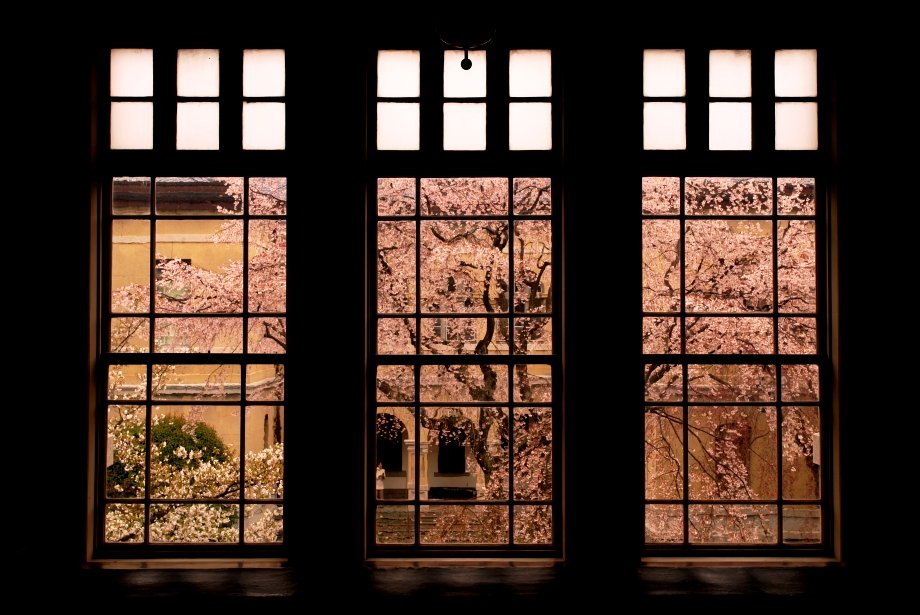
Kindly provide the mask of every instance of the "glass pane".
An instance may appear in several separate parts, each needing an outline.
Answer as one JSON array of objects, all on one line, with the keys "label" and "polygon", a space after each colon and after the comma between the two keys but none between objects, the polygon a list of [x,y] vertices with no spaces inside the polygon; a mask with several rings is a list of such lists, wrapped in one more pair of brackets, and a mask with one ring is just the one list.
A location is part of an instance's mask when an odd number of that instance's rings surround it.
[{"label": "glass pane", "polygon": [[109,543],[139,543],[144,541],[144,505],[128,504],[108,504],[105,508],[105,541]]},{"label": "glass pane", "polygon": [[420,274],[422,310],[426,312],[508,312],[508,224],[507,220],[483,221],[463,220],[421,221],[421,257]]},{"label": "glass pane", "polygon": [[411,365],[378,365],[376,376],[376,400],[381,401],[415,401],[415,388],[414,371]]},{"label": "glass pane", "polygon": [[821,543],[821,507],[816,505],[795,505],[793,506],[783,506],[783,542],[799,544]]},{"label": "glass pane", "polygon": [[145,220],[121,220],[117,219],[112,221],[112,261],[111,282],[112,290],[111,303],[112,311],[126,313],[148,312],[150,308],[149,292],[150,276],[150,223]]},{"label": "glass pane", "polygon": [[[415,469],[416,465],[415,448],[415,412],[413,408],[382,407],[377,409],[375,420],[375,483],[377,499],[407,499],[415,496]],[[428,470],[428,457],[423,453],[421,474],[423,478],[422,487],[425,491],[431,480]]]},{"label": "glass pane", "polygon": [[145,318],[113,318],[111,322],[110,351],[120,353],[149,352],[149,320]]},{"label": "glass pane", "polygon": [[509,103],[509,149],[514,151],[525,150],[552,150],[552,103]]},{"label": "glass pane", "polygon": [[648,97],[671,96],[679,97],[685,95],[685,83],[684,50],[670,50],[646,49],[644,53],[643,72],[643,94]]},{"label": "glass pane", "polygon": [[713,544],[768,544],[777,542],[776,517],[778,507],[770,505],[689,505],[689,535],[690,543]]},{"label": "glass pane", "polygon": [[243,96],[250,97],[285,96],[285,51],[278,49],[246,49],[243,56]]},{"label": "glass pane", "polygon": [[283,543],[283,525],[284,507],[280,505],[264,504],[250,504],[244,506],[244,542],[249,543]]},{"label": "glass pane", "polygon": [[645,401],[680,401],[683,397],[683,382],[682,369],[681,365],[653,363],[644,365]]},{"label": "glass pane", "polygon": [[161,220],[156,221],[156,311],[162,313],[191,313],[240,312],[242,308],[242,262],[243,258],[242,231],[243,222],[238,220]]},{"label": "glass pane", "polygon": [[508,400],[508,365],[421,365],[420,385],[421,389],[420,400],[428,402],[487,402]]},{"label": "glass pane", "polygon": [[517,402],[529,403],[534,402],[552,402],[552,375],[551,366],[546,364],[519,364],[514,366],[514,377],[513,400]]},{"label": "glass pane", "polygon": [[375,520],[375,540],[377,544],[413,544],[415,539],[415,514],[413,506],[377,506]]},{"label": "glass pane", "polygon": [[685,109],[685,103],[659,102],[646,102],[644,106],[644,150],[679,150],[686,149]]},{"label": "glass pane", "polygon": [[228,504],[159,504],[151,506],[150,517],[150,542],[157,543],[230,543],[239,541],[239,506]]},{"label": "glass pane", "polygon": [[416,305],[416,226],[414,222],[378,222],[377,230],[377,310],[382,313],[414,312]]},{"label": "glass pane", "polygon": [[815,222],[806,220],[779,220],[778,225],[778,302],[780,312],[814,312],[816,308],[816,267]]},{"label": "glass pane", "polygon": [[468,56],[473,65],[466,71],[460,66],[464,56],[464,50],[445,50],[444,55],[444,96],[448,98],[486,97],[486,51],[469,51]]},{"label": "glass pane", "polygon": [[188,96],[215,97],[219,95],[219,49],[179,49],[177,57],[177,96]]},{"label": "glass pane", "polygon": [[816,214],[815,201],[815,178],[777,178],[777,210],[779,214],[794,215],[812,215]]},{"label": "glass pane", "polygon": [[688,365],[688,389],[690,401],[730,402],[735,401],[772,401],[776,399],[776,387],[775,366],[771,365]]},{"label": "glass pane", "polygon": [[690,220],[685,223],[685,258],[686,310],[693,312],[767,312],[773,309],[773,274],[772,270],[773,238],[772,222],[766,220]]},{"label": "glass pane", "polygon": [[552,354],[552,317],[518,317],[514,319],[512,343],[512,353],[517,354],[542,355]]},{"label": "glass pane", "polygon": [[391,103],[377,102],[377,150],[419,150],[419,103]]},{"label": "glass pane", "polygon": [[209,364],[195,365],[153,365],[152,398],[158,400],[181,401],[235,401],[240,399],[240,365]]},{"label": "glass pane", "polygon": [[786,318],[780,317],[778,321],[779,350],[780,354],[815,354],[817,350],[817,324],[815,318]]},{"label": "glass pane", "polygon": [[425,318],[421,320],[421,340],[420,353],[425,354],[454,354],[458,355],[475,354],[508,354],[509,350],[508,340],[509,322],[507,318],[471,318]]},{"label": "glass pane", "polygon": [[510,50],[509,63],[509,96],[514,97],[540,97],[552,95],[552,56],[550,50],[524,49]]},{"label": "glass pane", "polygon": [[553,540],[552,507],[548,505],[538,506],[514,506],[514,540],[516,544],[552,544]]},{"label": "glass pane", "polygon": [[251,364],[246,366],[246,399],[257,401],[284,401],[285,366],[281,364]]},{"label": "glass pane", "polygon": [[286,232],[287,228],[285,220],[251,220],[249,224],[248,271],[248,307],[251,312],[284,312],[286,308],[286,261],[287,255]]},{"label": "glass pane", "polygon": [[681,247],[680,224],[679,220],[642,220],[643,238],[643,274],[642,278],[643,310],[658,312],[680,311],[681,281],[680,251]]},{"label": "glass pane", "polygon": [[798,50],[777,50],[775,54],[775,96],[780,97],[806,97],[817,96],[817,51],[813,49],[800,49]]},{"label": "glass pane", "polygon": [[156,406],[152,407],[151,438],[150,497],[167,499],[239,498],[239,478],[240,408],[230,406],[197,406]]},{"label": "glass pane", "polygon": [[112,214],[117,215],[129,215],[148,214],[150,210],[150,177],[117,177],[113,179],[112,196]]},{"label": "glass pane", "polygon": [[680,177],[643,177],[642,182],[642,214],[680,214]]},{"label": "glass pane", "polygon": [[689,407],[689,437],[690,497],[694,499],[716,500],[723,499],[767,499],[777,497],[776,412],[775,407]]},{"label": "glass pane", "polygon": [[244,182],[242,177],[161,177],[156,179],[156,213],[161,216],[176,215],[213,215],[218,216],[241,215],[243,206],[243,188]]},{"label": "glass pane", "polygon": [[153,49],[111,49],[111,57],[110,92],[111,96],[138,97],[153,96]]},{"label": "glass pane", "polygon": [[553,441],[552,408],[514,408],[514,443],[513,447],[514,487],[514,500],[551,500],[553,496],[553,459],[552,455]]},{"label": "glass pane", "polygon": [[787,103],[775,103],[775,149],[780,150],[818,150],[818,107],[816,103],[802,102],[791,102]]},{"label": "glass pane", "polygon": [[678,407],[645,407],[645,498],[653,500],[658,499],[675,499],[683,497],[683,410]]},{"label": "glass pane", "polygon": [[153,104],[149,102],[111,102],[110,132],[110,146],[112,150],[125,149],[153,149]]},{"label": "glass pane", "polygon": [[688,177],[685,181],[685,193],[687,215],[715,215],[724,216],[747,215],[768,215],[772,213],[772,178],[732,177]]},{"label": "glass pane", "polygon": [[146,441],[146,414],[143,406],[135,406],[114,405],[108,407],[106,451],[106,496],[110,498],[142,498],[145,494]]},{"label": "glass pane", "polygon": [[818,365],[786,365],[781,367],[782,379],[782,400],[787,401],[819,401],[819,369]]},{"label": "glass pane", "polygon": [[709,103],[709,149],[714,150],[751,150],[751,103]]},{"label": "glass pane", "polygon": [[421,203],[423,216],[508,215],[508,180],[504,178],[434,178],[421,180]]},{"label": "glass pane", "polygon": [[683,539],[683,507],[679,505],[646,505],[645,510],[645,542],[650,543],[681,543]]},{"label": "glass pane", "polygon": [[678,317],[644,317],[643,322],[643,353],[652,354],[673,354],[681,352],[680,333],[680,325]]},{"label": "glass pane", "polygon": [[377,354],[415,354],[416,333],[416,322],[414,318],[382,318],[377,320]]},{"label": "glass pane", "polygon": [[115,401],[124,400],[143,400],[147,398],[147,380],[146,365],[111,365],[108,369],[107,392],[107,399]]},{"label": "glass pane", "polygon": [[444,119],[443,146],[445,150],[484,150],[486,146],[486,103],[444,103]]},{"label": "glass pane", "polygon": [[514,178],[513,183],[513,210],[516,215],[550,215],[552,211],[552,203],[551,182],[550,178]]},{"label": "glass pane", "polygon": [[191,102],[177,104],[177,119],[176,150],[216,150],[220,148],[219,135],[219,103]]},{"label": "glass pane", "polygon": [[693,354],[770,354],[774,352],[772,319],[768,318],[697,317],[685,319],[687,352]]},{"label": "glass pane", "polygon": [[287,187],[287,178],[275,177],[258,178],[254,177],[249,179],[249,214],[254,215],[286,215]]},{"label": "glass pane", "polygon": [[249,353],[268,354],[282,354],[286,352],[286,317],[266,317],[264,318],[252,318],[248,320],[249,325],[248,336],[248,349]]},{"label": "glass pane", "polygon": [[709,57],[709,96],[714,97],[751,97],[751,50],[711,50]]},{"label": "glass pane", "polygon": [[377,214],[384,216],[408,216],[415,214],[416,202],[416,180],[412,178],[379,178],[377,182]]},{"label": "glass pane", "polygon": [[820,413],[818,407],[809,406],[791,407],[782,408],[783,423],[782,428],[783,470],[783,497],[788,500],[815,500],[820,498],[821,491],[820,442]]},{"label": "glass pane", "polygon": [[277,499],[284,497],[284,439],[285,433],[284,408],[279,406],[248,406],[246,410],[245,497],[256,499]]},{"label": "glass pane", "polygon": [[509,523],[508,508],[504,506],[464,505],[460,506],[430,506],[428,511],[429,521],[421,526],[421,544],[453,544],[457,543],[478,544],[507,544],[509,537]]},{"label": "glass pane", "polygon": [[514,222],[514,264],[515,268],[514,305],[514,312],[551,312],[553,307],[552,302],[553,293],[552,282],[552,222],[545,220],[528,220]]},{"label": "glass pane", "polygon": [[475,408],[444,408],[422,407],[420,421],[423,430],[420,435],[421,441],[430,443],[427,458],[427,473],[428,499],[433,500],[441,499],[504,500],[508,498],[508,408],[487,407]]},{"label": "glass pane", "polygon": [[420,52],[416,50],[382,50],[377,53],[377,97],[419,97]]},{"label": "glass pane", "polygon": [[285,103],[243,103],[243,150],[285,150]]}]

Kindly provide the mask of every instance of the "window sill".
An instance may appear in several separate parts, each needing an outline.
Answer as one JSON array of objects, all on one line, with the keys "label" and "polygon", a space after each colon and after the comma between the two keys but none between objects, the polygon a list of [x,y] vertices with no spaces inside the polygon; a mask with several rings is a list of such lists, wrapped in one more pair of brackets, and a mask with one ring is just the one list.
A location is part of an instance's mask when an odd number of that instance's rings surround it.
[{"label": "window sill", "polygon": [[249,558],[243,559],[221,558],[205,558],[199,559],[177,558],[165,558],[163,559],[103,559],[91,560],[84,564],[84,568],[92,570],[140,570],[144,569],[159,570],[228,569],[275,569],[287,567],[288,563],[287,559],[281,558]]}]

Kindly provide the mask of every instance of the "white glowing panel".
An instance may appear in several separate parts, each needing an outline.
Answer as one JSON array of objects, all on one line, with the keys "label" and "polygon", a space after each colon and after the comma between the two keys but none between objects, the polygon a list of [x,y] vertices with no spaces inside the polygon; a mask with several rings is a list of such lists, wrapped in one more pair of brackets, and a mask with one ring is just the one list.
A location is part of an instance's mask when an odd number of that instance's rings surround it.
[{"label": "white glowing panel", "polygon": [[285,103],[243,103],[243,149],[250,150],[276,150],[285,149]]},{"label": "white glowing panel", "polygon": [[473,66],[468,70],[462,70],[461,63],[464,57],[463,51],[455,50],[446,50],[444,54],[444,96],[459,98],[486,97],[486,51],[469,51],[469,57]]},{"label": "white glowing panel", "polygon": [[444,121],[443,146],[445,150],[486,150],[486,105],[482,103],[444,103]]},{"label": "white glowing panel", "polygon": [[548,150],[552,148],[552,103],[510,103],[509,108],[509,150]]},{"label": "white glowing panel", "polygon": [[709,93],[711,97],[751,97],[751,50],[711,50],[709,58]]},{"label": "white glowing panel", "polygon": [[177,108],[176,150],[216,150],[220,148],[219,137],[219,103],[194,102],[190,103],[178,103]]},{"label": "white glowing panel", "polygon": [[377,150],[419,150],[419,103],[391,103],[377,102]]},{"label": "white glowing panel", "polygon": [[179,49],[177,57],[177,96],[214,97],[219,96],[219,49]]},{"label": "white glowing panel", "polygon": [[243,95],[247,97],[268,97],[285,95],[285,51],[278,49],[246,49],[243,55]]},{"label": "white glowing panel", "polygon": [[751,103],[709,103],[709,150],[750,150],[752,137],[751,114]]},{"label": "white glowing panel", "polygon": [[664,102],[646,102],[644,106],[644,149],[651,150],[675,150],[686,149],[685,108],[684,103]]},{"label": "white glowing panel", "polygon": [[111,107],[110,130],[110,149],[153,149],[153,104],[149,102],[112,102]]},{"label": "white glowing panel", "polygon": [[685,61],[684,50],[645,50],[643,66],[643,91],[645,96],[656,97],[685,96]]},{"label": "white glowing panel", "polygon": [[511,50],[509,61],[509,94],[513,97],[540,97],[552,95],[551,66],[551,50]]},{"label": "white glowing panel", "polygon": [[153,96],[153,54],[152,49],[111,49],[110,78],[110,92],[112,96],[136,97]]},{"label": "white glowing panel", "polygon": [[788,103],[775,103],[775,150],[816,150],[818,146],[818,108],[817,103],[805,102],[792,102]]},{"label": "white glowing panel", "polygon": [[420,91],[419,82],[420,51],[415,50],[385,50],[378,51],[377,62],[377,97],[418,97]]},{"label": "white glowing panel", "polygon": [[817,96],[817,51],[813,49],[802,49],[800,50],[778,50],[775,54],[775,95],[779,97],[808,97]]}]

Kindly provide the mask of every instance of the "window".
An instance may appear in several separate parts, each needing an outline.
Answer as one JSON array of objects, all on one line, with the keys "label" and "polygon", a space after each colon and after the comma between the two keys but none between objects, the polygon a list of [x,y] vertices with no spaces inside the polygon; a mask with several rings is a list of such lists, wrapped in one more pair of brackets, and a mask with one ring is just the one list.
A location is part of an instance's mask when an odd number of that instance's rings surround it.
[{"label": "window", "polygon": [[[818,105],[817,52],[813,50],[687,50],[645,51],[645,96],[682,96],[685,91],[699,91],[708,76],[709,96],[678,103],[691,124],[664,120],[646,110],[646,145],[668,143],[693,154],[693,164],[685,153],[649,152],[643,157],[641,212],[642,254],[642,341],[645,412],[645,541],[648,554],[752,552],[790,555],[820,552],[830,543],[831,520],[827,444],[819,436],[830,422],[829,389],[826,385],[828,357],[824,221],[827,215],[821,150],[818,146]],[[808,98],[807,111],[781,111],[787,96]],[[676,175],[672,170],[684,167],[706,175]],[[685,137],[704,134],[708,120],[708,142]],[[740,150],[727,159],[720,150]],[[708,115],[693,105],[709,104]],[[775,139],[758,138],[775,130]]]}]

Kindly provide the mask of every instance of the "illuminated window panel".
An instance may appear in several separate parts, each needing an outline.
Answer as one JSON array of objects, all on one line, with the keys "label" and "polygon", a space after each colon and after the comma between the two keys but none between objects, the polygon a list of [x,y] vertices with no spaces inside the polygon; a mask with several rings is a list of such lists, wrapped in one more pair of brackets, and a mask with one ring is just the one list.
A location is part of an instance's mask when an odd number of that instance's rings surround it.
[{"label": "illuminated window panel", "polygon": [[177,57],[177,95],[181,97],[215,97],[219,95],[220,82],[219,57],[219,49],[179,49]]},{"label": "illuminated window panel", "polygon": [[684,50],[668,50],[648,49],[644,51],[643,74],[643,94],[647,97],[682,97],[686,95],[685,76],[685,57]]},{"label": "illuminated window panel", "polygon": [[419,150],[419,103],[409,103],[377,102],[377,150]]},{"label": "illuminated window panel", "polygon": [[679,150],[686,149],[686,107],[684,103],[674,102],[645,102],[644,107],[644,150]]},{"label": "illuminated window panel", "polygon": [[153,51],[149,49],[113,49],[111,53],[110,72],[110,95],[116,97],[148,97],[153,95]]},{"label": "illuminated window panel", "polygon": [[750,150],[752,126],[751,121],[751,103],[709,103],[709,150]]}]

